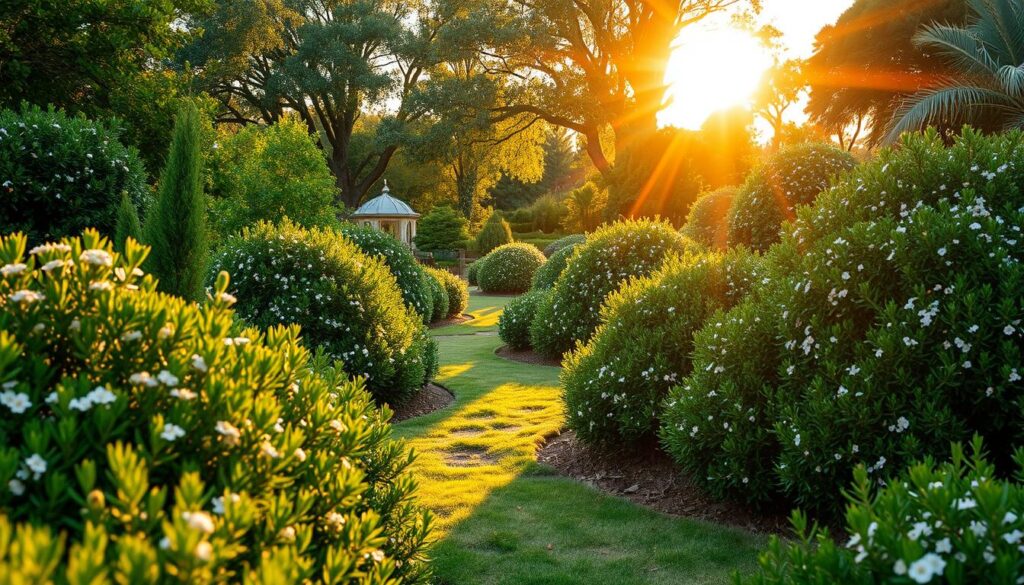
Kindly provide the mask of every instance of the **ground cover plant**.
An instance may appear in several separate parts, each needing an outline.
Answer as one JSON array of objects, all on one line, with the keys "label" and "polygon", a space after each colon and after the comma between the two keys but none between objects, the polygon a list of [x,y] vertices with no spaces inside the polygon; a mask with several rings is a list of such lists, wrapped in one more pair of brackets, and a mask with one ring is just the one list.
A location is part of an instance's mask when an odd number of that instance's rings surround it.
[{"label": "ground cover plant", "polygon": [[477,276],[479,286],[482,291],[489,293],[521,293],[530,289],[536,272],[546,261],[544,255],[535,247],[529,244],[521,243],[513,243],[500,246],[489,253]]},{"label": "ground cover plant", "polygon": [[237,312],[246,322],[262,327],[284,324],[299,324],[306,343],[322,349],[340,362],[349,375],[364,378],[367,387],[379,402],[400,402],[421,387],[433,375],[432,364],[436,363],[436,348],[426,334],[420,316],[404,304],[394,277],[382,261],[365,255],[351,242],[331,230],[301,228],[286,220],[277,226],[262,222],[227,239],[212,262],[211,285],[221,270],[233,275],[231,291],[238,299]]},{"label": "ground cover plant", "polygon": [[203,307],[156,291],[156,281],[141,272],[147,250],[131,240],[120,255],[96,231],[42,245],[27,252],[25,236],[0,237],[0,379],[3,383],[0,460],[0,567],[11,582],[149,582],[281,579],[292,583],[329,575],[342,582],[428,582],[425,548],[429,526],[415,502],[415,485],[409,474],[410,451],[391,439],[386,413],[376,409],[363,387],[301,345],[298,327],[240,330],[234,321],[227,274],[219,274]]},{"label": "ground cover plant", "polygon": [[423,270],[408,247],[391,235],[370,227],[346,223],[340,229],[340,233],[355,244],[364,254],[381,259],[395,277],[405,303],[423,317],[424,324],[433,321],[433,296],[429,282],[425,279]]},{"label": "ground cover plant", "polygon": [[539,307],[531,331],[531,343],[535,350],[548,357],[560,357],[575,346],[576,342],[588,340],[599,324],[599,310],[606,296],[630,278],[647,275],[658,269],[668,255],[685,252],[692,244],[667,223],[649,220],[626,220],[602,227],[588,236],[585,244],[578,249],[552,289],[552,293]]}]

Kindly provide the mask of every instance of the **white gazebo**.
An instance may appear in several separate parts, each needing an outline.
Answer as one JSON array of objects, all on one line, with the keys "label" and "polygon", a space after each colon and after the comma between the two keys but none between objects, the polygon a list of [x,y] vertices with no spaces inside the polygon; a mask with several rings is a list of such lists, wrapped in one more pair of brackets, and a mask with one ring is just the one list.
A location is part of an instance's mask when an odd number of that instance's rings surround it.
[{"label": "white gazebo", "polygon": [[406,203],[390,195],[386,180],[381,194],[363,204],[352,214],[351,219],[360,225],[368,225],[390,234],[411,248],[416,234],[417,219],[421,216]]}]

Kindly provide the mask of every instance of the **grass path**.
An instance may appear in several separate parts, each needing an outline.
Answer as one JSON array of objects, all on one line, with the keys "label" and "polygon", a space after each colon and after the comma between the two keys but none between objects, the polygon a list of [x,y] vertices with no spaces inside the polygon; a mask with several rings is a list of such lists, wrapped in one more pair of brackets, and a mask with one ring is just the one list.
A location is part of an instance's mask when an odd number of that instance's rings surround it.
[{"label": "grass path", "polygon": [[419,455],[415,468],[421,501],[436,514],[438,543],[433,552],[437,581],[442,584],[500,583],[548,584],[727,583],[732,570],[750,571],[763,540],[739,530],[663,516],[558,476],[534,461],[538,443],[564,426],[557,368],[506,361],[493,353],[502,343],[496,335],[466,335],[496,330],[496,318],[508,298],[472,296],[469,311],[494,321],[466,331],[470,322],[432,331],[439,343],[442,366],[438,381],[455,392],[456,402],[442,410],[396,425],[396,433],[409,441]]}]

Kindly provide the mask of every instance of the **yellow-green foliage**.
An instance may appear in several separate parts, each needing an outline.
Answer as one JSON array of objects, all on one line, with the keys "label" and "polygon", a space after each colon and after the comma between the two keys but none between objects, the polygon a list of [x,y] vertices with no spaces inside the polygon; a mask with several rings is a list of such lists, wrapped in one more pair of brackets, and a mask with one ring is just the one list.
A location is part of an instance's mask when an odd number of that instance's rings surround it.
[{"label": "yellow-green foliage", "polygon": [[521,293],[530,289],[535,273],[546,261],[544,255],[534,245],[522,243],[510,243],[496,248],[486,257],[486,261],[480,269],[478,276],[480,289],[485,292],[492,293]]},{"label": "yellow-green foliage", "polygon": [[509,223],[498,213],[494,213],[488,219],[476,237],[477,248],[479,253],[484,254],[488,254],[491,250],[514,241]]},{"label": "yellow-green foliage", "polygon": [[448,298],[448,306],[447,313],[436,317],[436,319],[441,319],[447,317],[457,317],[463,314],[467,307],[469,299],[469,293],[467,283],[451,272],[447,270],[435,268],[427,268],[426,270],[439,281],[446,291]]},{"label": "yellow-green foliage", "polygon": [[432,310],[431,323],[445,319],[448,315],[450,299],[447,290],[437,274],[429,270],[425,269],[423,274],[423,278],[429,288],[432,298]]},{"label": "yellow-green foliage", "polygon": [[359,382],[353,382],[300,344],[298,327],[237,330],[226,273],[218,277],[209,300],[201,306],[156,291],[156,281],[139,270],[148,251],[130,239],[122,256],[93,230],[83,236],[26,250],[26,238],[17,235],[0,239],[0,475],[0,579],[13,583],[199,583],[235,581],[287,583],[324,579],[337,583],[394,583],[393,579],[426,580],[423,552],[429,524],[415,504],[408,449],[390,439],[386,412],[377,411]]},{"label": "yellow-green foliage", "polygon": [[681,230],[682,234],[712,249],[722,250],[726,248],[728,243],[728,214],[737,190],[735,187],[726,187],[704,194],[694,203],[689,212],[686,223]]}]

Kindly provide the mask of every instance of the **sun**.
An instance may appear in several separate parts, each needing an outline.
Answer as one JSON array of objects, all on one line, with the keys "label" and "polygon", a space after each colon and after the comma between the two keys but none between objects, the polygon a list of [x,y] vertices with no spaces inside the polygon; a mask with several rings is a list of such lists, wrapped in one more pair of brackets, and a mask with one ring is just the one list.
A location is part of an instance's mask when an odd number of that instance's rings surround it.
[{"label": "sun", "polygon": [[698,25],[687,29],[678,40],[668,63],[665,79],[671,103],[659,113],[659,124],[697,130],[711,114],[730,107],[747,103],[757,87],[762,75],[772,64],[772,59],[760,41],[747,32],[731,26],[703,27]]}]

